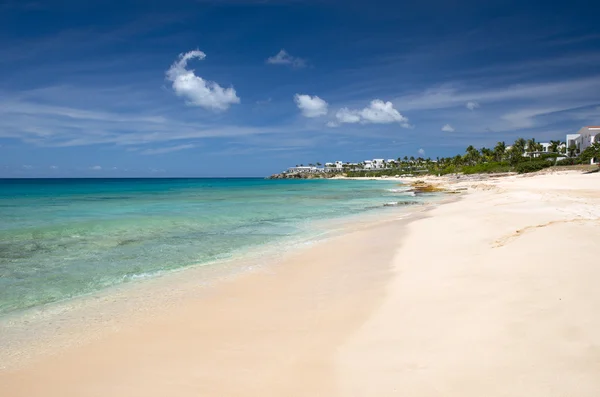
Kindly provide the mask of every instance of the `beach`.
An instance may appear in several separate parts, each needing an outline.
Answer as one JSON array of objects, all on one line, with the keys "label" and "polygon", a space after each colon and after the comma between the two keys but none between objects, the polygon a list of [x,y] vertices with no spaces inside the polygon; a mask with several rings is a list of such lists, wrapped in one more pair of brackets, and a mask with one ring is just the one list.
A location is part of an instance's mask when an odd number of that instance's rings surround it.
[{"label": "beach", "polygon": [[[257,263],[245,272],[225,275],[210,269],[188,269],[101,296],[49,317],[1,324],[0,387],[3,396],[374,396],[600,396],[600,293],[598,289],[600,230],[600,174],[565,173],[515,176],[478,181],[443,178],[426,178],[456,191],[446,203],[426,205],[381,219],[349,224],[338,235],[281,255],[268,264]],[[209,277],[215,282],[199,283]]]}]

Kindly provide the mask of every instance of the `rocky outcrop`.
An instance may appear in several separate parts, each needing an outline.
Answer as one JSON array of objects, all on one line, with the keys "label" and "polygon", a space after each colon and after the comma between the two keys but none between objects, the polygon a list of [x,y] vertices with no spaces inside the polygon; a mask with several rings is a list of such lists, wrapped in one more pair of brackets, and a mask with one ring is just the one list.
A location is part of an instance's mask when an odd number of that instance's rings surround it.
[{"label": "rocky outcrop", "polygon": [[302,173],[281,173],[277,174],[273,174],[265,179],[320,179],[327,178],[329,177],[324,174]]},{"label": "rocky outcrop", "polygon": [[419,180],[412,183],[411,184],[412,189],[411,190],[416,193],[424,193],[441,192],[445,192],[447,189],[436,184],[428,183],[424,181]]}]

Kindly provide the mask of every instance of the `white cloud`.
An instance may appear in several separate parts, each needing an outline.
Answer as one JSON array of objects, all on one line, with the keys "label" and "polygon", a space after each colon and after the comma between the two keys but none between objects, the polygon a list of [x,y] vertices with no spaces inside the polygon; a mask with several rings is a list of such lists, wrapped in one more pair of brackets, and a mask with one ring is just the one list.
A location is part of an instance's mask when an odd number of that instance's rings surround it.
[{"label": "white cloud", "polygon": [[425,150],[421,148],[416,152],[421,156],[425,155]]},{"label": "white cloud", "polygon": [[269,57],[266,61],[267,64],[282,65],[286,65],[290,66],[294,68],[302,68],[306,66],[306,60],[301,58],[292,56],[283,49],[282,49],[274,56]]},{"label": "white cloud", "polygon": [[419,94],[411,94],[396,98],[394,102],[406,110],[430,110],[448,108],[456,106],[461,106],[469,102],[482,103],[480,102],[494,103],[519,100],[524,101],[533,101],[537,103],[542,100],[559,100],[571,103],[576,101],[579,106],[597,104],[597,93],[600,88],[600,76],[560,81],[552,81],[528,84],[522,84],[479,90],[472,89],[464,83],[450,83],[437,87],[429,88]]},{"label": "white cloud", "polygon": [[371,101],[370,105],[360,110],[354,110],[346,108],[340,109],[336,114],[336,122],[332,122],[328,123],[328,126],[336,126],[345,123],[361,123],[365,124],[369,123],[380,124],[388,124],[398,122],[405,128],[409,128],[408,119],[399,113],[399,111],[394,108],[392,102],[385,102],[376,98],[375,100]]},{"label": "white cloud", "polygon": [[97,171],[102,170],[102,167],[98,165],[90,167],[91,170]]},{"label": "white cloud", "polygon": [[456,130],[449,124],[445,124],[441,129],[442,131],[447,132],[453,132]]},{"label": "white cloud", "polygon": [[55,170],[59,168],[59,167],[55,165],[51,165],[49,168],[53,170]]},{"label": "white cloud", "polygon": [[516,128],[530,128],[535,126],[538,118],[549,115],[555,112],[560,112],[561,109],[557,108],[544,108],[540,109],[536,108],[531,108],[529,109],[521,109],[517,111],[502,115],[500,119],[507,121],[511,127]]},{"label": "white cloud", "polygon": [[302,112],[303,116],[310,118],[318,117],[326,115],[328,111],[328,103],[322,99],[317,96],[313,96],[301,94],[296,94],[294,99],[298,107]]},{"label": "white cloud", "polygon": [[400,114],[393,106],[392,102],[384,102],[380,100],[373,100],[369,107],[363,109],[360,113],[362,119],[366,122],[386,124],[396,122],[405,123],[409,120]]},{"label": "white cloud", "polygon": [[361,118],[357,111],[353,111],[347,108],[343,108],[339,110],[338,111],[335,116],[339,123],[357,123],[361,121]]},{"label": "white cloud", "polygon": [[473,110],[480,107],[479,103],[478,102],[470,101],[466,103],[466,108],[470,110]]},{"label": "white cloud", "polygon": [[162,154],[177,151],[189,149],[196,147],[192,144],[182,144],[184,145],[180,145],[168,147],[153,149],[147,149],[140,152],[142,154],[147,155],[151,155]]},{"label": "white cloud", "polygon": [[206,57],[205,53],[199,50],[195,50],[180,55],[178,59],[174,62],[166,73],[167,79],[172,82],[172,87],[177,95],[185,98],[188,104],[201,107],[212,110],[219,111],[228,109],[230,105],[240,103],[240,99],[237,95],[235,89],[232,87],[225,89],[215,82],[205,80],[195,74],[193,69],[190,70],[186,69],[188,61],[195,58],[202,60]]},{"label": "white cloud", "polygon": [[33,166],[31,165],[23,165],[22,168],[27,169],[33,169]]}]

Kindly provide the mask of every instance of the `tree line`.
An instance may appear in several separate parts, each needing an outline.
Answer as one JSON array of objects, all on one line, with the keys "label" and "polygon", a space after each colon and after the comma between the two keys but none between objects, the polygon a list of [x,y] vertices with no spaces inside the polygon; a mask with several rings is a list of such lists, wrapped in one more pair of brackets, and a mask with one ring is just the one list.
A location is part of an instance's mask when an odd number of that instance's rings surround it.
[{"label": "tree line", "polygon": [[[471,145],[466,148],[464,154],[451,157],[438,157],[434,160],[422,157],[406,156],[390,162],[385,162],[385,168],[373,170],[365,169],[365,162],[354,165],[344,164],[344,171],[351,176],[359,176],[369,173],[381,175],[393,175],[399,173],[421,173],[444,174],[461,172],[466,173],[483,173],[516,171],[517,172],[533,172],[554,165],[589,164],[590,159],[600,159],[600,143],[595,143],[580,153],[576,146],[566,147],[565,143],[558,140],[549,141],[548,151],[544,151],[544,146],[533,138],[527,140],[523,138],[517,138],[511,146],[502,141],[498,143],[492,148],[485,147],[478,149]],[[557,161],[558,156],[566,158]]]}]

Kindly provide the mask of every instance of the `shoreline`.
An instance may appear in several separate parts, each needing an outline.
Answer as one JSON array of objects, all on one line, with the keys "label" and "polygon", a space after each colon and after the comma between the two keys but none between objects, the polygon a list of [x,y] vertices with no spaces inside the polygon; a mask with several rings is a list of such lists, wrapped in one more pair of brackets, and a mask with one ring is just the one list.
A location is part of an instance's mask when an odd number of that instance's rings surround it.
[{"label": "shoreline", "polygon": [[248,273],[267,271],[289,258],[344,235],[394,222],[406,222],[431,208],[456,197],[443,197],[403,207],[388,208],[326,220],[319,227],[324,233],[308,238],[296,236],[290,240],[280,241],[252,248],[231,258],[184,267],[137,280],[114,285],[95,292],[7,314],[0,318],[0,370],[18,368],[71,347],[82,345],[118,330],[133,318],[141,317],[138,312],[159,311],[164,313],[179,302],[205,295],[222,284],[232,282]]},{"label": "shoreline", "polygon": [[[70,324],[56,324],[58,334],[86,334],[89,339],[70,346],[60,346],[52,355],[11,370],[0,371],[0,387],[10,396],[178,395],[243,396],[318,395],[337,396],[438,395],[466,397],[520,395],[547,397],[573,395],[595,397],[600,391],[600,332],[597,251],[600,234],[600,175],[567,174],[518,176],[479,181],[428,181],[446,183],[450,189],[467,189],[467,194],[449,196],[450,202],[430,206],[407,217],[349,227],[346,232],[301,250],[287,253],[275,261],[203,288],[190,272],[177,283],[164,282],[165,277],[147,281],[163,285],[163,290],[139,287],[141,300],[123,299],[115,313],[105,313],[104,323],[87,323],[83,329],[64,331]],[[121,315],[123,323],[111,323],[110,314]],[[99,327],[106,331],[89,338]]]}]

